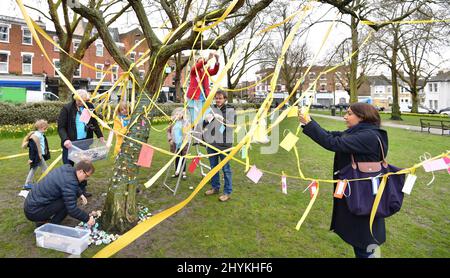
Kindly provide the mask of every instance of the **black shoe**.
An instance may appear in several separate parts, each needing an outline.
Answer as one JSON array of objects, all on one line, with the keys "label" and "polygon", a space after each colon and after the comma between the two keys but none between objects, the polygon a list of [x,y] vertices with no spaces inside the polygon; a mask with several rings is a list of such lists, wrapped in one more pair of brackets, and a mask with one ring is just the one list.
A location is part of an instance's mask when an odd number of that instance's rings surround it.
[{"label": "black shoe", "polygon": [[35,224],[36,228],[37,228],[47,223],[46,221],[38,221],[40,222],[35,222]]},{"label": "black shoe", "polygon": [[92,195],[92,193],[87,192],[83,192],[83,195],[86,197],[91,197]]}]

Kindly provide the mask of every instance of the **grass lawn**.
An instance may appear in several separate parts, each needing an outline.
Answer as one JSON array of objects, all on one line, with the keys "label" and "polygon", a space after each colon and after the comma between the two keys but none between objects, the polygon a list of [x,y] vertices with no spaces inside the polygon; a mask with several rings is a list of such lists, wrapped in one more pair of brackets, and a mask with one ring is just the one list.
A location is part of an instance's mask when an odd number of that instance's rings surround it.
[{"label": "grass lawn", "polygon": [[[259,183],[255,184],[246,177],[242,165],[232,162],[233,178],[233,194],[230,202],[222,203],[217,200],[217,195],[208,198],[203,195],[204,189],[180,212],[155,227],[116,255],[118,257],[331,257],[353,257],[353,250],[335,234],[329,231],[332,205],[332,184],[321,184],[321,191],[314,206],[300,231],[295,231],[295,226],[309,202],[309,192],[302,193],[308,183],[304,181],[288,179],[288,196],[281,193],[279,177],[265,174]],[[419,168],[417,172],[418,178],[411,196],[405,196],[402,210],[386,220],[387,240],[380,250],[383,257],[450,257],[449,176],[446,171],[436,172],[436,178],[432,186],[425,186],[433,176]],[[26,157],[0,161],[0,184],[2,188],[0,195],[0,257],[68,257],[65,253],[35,247],[34,224],[26,220],[23,211],[23,198],[17,195],[23,184],[27,172]],[[408,167],[419,161],[419,156],[426,152],[436,156],[450,148],[450,138],[441,136],[387,128],[390,142],[388,161],[399,167]],[[196,186],[201,179],[198,168],[193,176],[188,174],[188,180],[183,182],[176,196],[162,186],[162,179],[138,196],[138,201],[147,206],[154,213],[165,209],[185,199],[191,191],[188,186]],[[304,173],[307,177],[331,178],[333,154],[323,149],[302,134],[297,144]],[[270,155],[260,155],[259,146],[255,144],[250,152],[251,163],[256,164],[258,168],[280,173],[284,171],[290,175],[297,175],[294,153],[279,149],[278,153]],[[89,191],[93,193],[86,210],[101,209],[107,188],[108,176],[111,172],[112,159],[95,163],[97,171],[89,182]],[[139,179],[142,185],[167,162],[168,156],[156,152],[150,169],[142,168]],[[23,152],[20,148],[21,139],[1,139],[0,144],[0,157]],[[319,118],[318,122],[330,130],[344,130],[344,122]],[[168,148],[164,134],[152,131],[150,140],[152,144]],[[297,122],[291,118],[283,122],[280,131],[287,129],[295,130]],[[90,257],[102,248],[94,246],[87,249],[81,256]],[[59,137],[49,136],[49,144],[52,149],[59,147]],[[65,224],[74,226],[79,222],[68,217]],[[58,153],[52,153],[54,159]]]},{"label": "grass lawn", "polygon": [[[429,119],[446,120],[450,120],[450,117],[446,116],[443,117],[438,115],[430,115],[426,114],[422,115],[415,115],[403,114],[401,115],[402,121],[396,121],[390,120],[391,114],[389,113],[380,113],[381,118],[383,123],[384,122],[388,122],[392,123],[405,125],[420,126],[420,119]],[[331,113],[330,109],[311,109],[311,113],[321,114],[326,115],[331,115]],[[339,109],[336,110],[336,116],[340,116],[344,117],[345,111],[343,111],[341,116]]]}]

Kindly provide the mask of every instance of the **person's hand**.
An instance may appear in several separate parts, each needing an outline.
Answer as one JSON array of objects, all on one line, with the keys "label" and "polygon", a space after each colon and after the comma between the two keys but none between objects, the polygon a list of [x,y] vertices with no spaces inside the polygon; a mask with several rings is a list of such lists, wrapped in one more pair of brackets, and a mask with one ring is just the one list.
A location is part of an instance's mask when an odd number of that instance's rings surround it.
[{"label": "person's hand", "polygon": [[97,217],[101,216],[101,211],[99,210],[97,211],[93,211],[88,215],[90,216]]},{"label": "person's hand", "polygon": [[208,58],[208,60],[210,60],[215,57],[215,54],[211,52],[210,51]]},{"label": "person's hand", "polygon": [[64,146],[64,147],[68,149],[72,147],[72,142],[70,140],[66,140],[66,142],[65,140],[63,144]]},{"label": "person's hand", "polygon": [[214,115],[210,113],[206,115],[206,119],[209,123],[210,122],[214,119]]},{"label": "person's hand", "polygon": [[28,164],[31,164],[33,161],[32,160],[28,160]]},{"label": "person's hand", "polygon": [[311,119],[308,113],[305,113],[307,112],[303,110],[305,109],[300,109],[298,113],[298,118],[300,123],[304,125],[308,124],[311,120]]},{"label": "person's hand", "polygon": [[94,216],[90,216],[89,221],[87,223],[89,227],[93,227],[91,226],[95,225],[95,221]]},{"label": "person's hand", "polygon": [[218,121],[223,122],[224,121],[224,117],[222,115],[215,113],[214,116]]},{"label": "person's hand", "polygon": [[104,137],[101,137],[99,138],[100,142],[105,143]]},{"label": "person's hand", "polygon": [[81,195],[80,198],[83,206],[84,206],[88,203],[87,198],[83,195]]}]

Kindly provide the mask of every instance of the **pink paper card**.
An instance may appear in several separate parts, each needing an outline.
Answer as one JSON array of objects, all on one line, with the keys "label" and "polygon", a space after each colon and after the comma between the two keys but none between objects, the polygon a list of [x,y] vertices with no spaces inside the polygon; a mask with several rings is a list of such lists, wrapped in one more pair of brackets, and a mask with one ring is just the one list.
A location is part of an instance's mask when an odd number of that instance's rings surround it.
[{"label": "pink paper card", "polygon": [[441,158],[439,159],[433,160],[425,163],[424,165],[423,163],[423,167],[426,172],[436,171],[439,170],[448,169],[448,165],[447,164],[443,158]]},{"label": "pink paper card", "polygon": [[81,120],[79,121],[86,123],[86,125],[89,121],[91,117],[91,116],[88,109],[84,108],[82,112],[79,119]]},{"label": "pink paper card", "polygon": [[150,168],[154,151],[150,146],[146,145],[142,145],[137,164],[138,166]]},{"label": "pink paper card", "polygon": [[450,164],[450,157],[447,157],[447,156],[443,158],[445,163],[448,164]]},{"label": "pink paper card", "polygon": [[250,169],[247,174],[247,177],[255,183],[258,183],[263,174],[254,164]]}]

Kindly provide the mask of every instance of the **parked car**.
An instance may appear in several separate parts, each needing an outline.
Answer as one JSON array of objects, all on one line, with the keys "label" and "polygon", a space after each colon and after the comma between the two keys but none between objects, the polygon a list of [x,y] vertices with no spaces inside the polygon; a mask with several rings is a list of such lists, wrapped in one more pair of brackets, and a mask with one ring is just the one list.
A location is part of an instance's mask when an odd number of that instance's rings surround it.
[{"label": "parked car", "polygon": [[449,107],[439,110],[439,114],[448,115],[450,115],[450,107]]},{"label": "parked car", "polygon": [[59,100],[59,96],[56,95],[51,92],[44,92],[43,95],[44,100],[51,101],[57,101]]},{"label": "parked car", "polygon": [[340,104],[336,104],[336,108],[346,110],[349,108],[350,104],[348,103],[338,103]]},{"label": "parked car", "polygon": [[[418,108],[418,113],[433,114],[437,114],[437,111],[433,109],[431,109],[421,105],[419,105]],[[412,106],[408,106],[409,110],[409,112],[411,112]]]},{"label": "parked car", "polygon": [[381,112],[385,110],[385,107],[375,106],[374,106],[377,111],[381,111]]},{"label": "parked car", "polygon": [[316,109],[318,108],[323,109],[327,109],[328,107],[328,106],[321,104],[311,104],[311,108],[316,108]]}]

